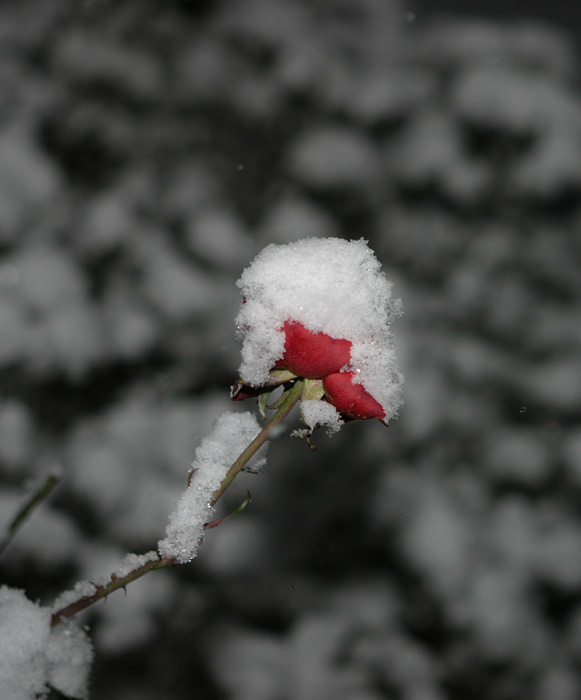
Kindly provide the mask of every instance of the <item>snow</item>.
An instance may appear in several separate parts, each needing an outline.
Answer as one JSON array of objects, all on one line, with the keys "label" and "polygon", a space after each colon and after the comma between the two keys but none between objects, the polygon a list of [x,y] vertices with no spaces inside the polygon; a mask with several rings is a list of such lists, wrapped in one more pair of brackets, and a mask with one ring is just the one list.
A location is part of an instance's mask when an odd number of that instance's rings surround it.
[{"label": "snow", "polygon": [[449,114],[436,110],[421,110],[407,125],[401,137],[394,146],[386,151],[391,172],[398,182],[409,188],[421,188],[438,186],[455,200],[472,204],[480,200],[490,183],[490,174],[483,162],[467,158],[463,149],[462,136]]},{"label": "snow", "polygon": [[408,510],[408,523],[402,536],[407,550],[411,553],[415,564],[431,579],[434,589],[446,598],[452,598],[458,595],[464,582],[471,559],[474,542],[474,534],[467,510],[454,496],[436,483],[404,477],[401,483],[390,482],[395,489],[394,496],[402,501],[399,507]]},{"label": "snow", "polygon": [[157,58],[150,53],[127,49],[125,45],[108,40],[104,42],[104,37],[88,33],[79,32],[69,36],[65,41],[59,42],[54,59],[59,69],[74,81],[100,81],[113,87],[125,91],[138,99],[147,99],[156,95],[163,82],[162,72]]},{"label": "snow", "polygon": [[507,22],[501,24],[477,18],[466,19],[460,18],[440,23],[428,28],[423,38],[419,51],[424,58],[444,66],[455,65],[479,65],[501,61],[506,64],[541,72],[560,74],[570,71],[575,61],[575,49],[569,37],[556,28],[544,23],[527,20]]},{"label": "snow", "polygon": [[485,66],[467,71],[457,82],[452,100],[453,106],[463,118],[491,128],[501,128],[513,133],[541,133],[544,129],[560,124],[573,124],[579,120],[579,101],[564,91],[562,87],[549,79],[544,80],[534,75],[527,75],[516,69],[511,70],[504,66]]},{"label": "snow", "polygon": [[157,338],[157,331],[152,313],[143,302],[132,298],[131,294],[121,288],[114,288],[107,293],[103,301],[103,323],[104,331],[109,341],[109,347],[112,352],[126,359],[132,359],[141,355],[151,349]]},{"label": "snow", "polygon": [[56,612],[77,602],[86,597],[94,595],[98,587],[93,583],[87,580],[79,580],[71,590],[64,591],[57,597],[52,606],[52,613]]},{"label": "snow", "polygon": [[[251,240],[240,221],[233,213],[220,210],[214,211],[209,210],[202,213],[190,221],[186,234],[186,242],[193,252],[203,260],[220,268],[224,267],[229,268],[237,267],[248,258],[253,246]],[[224,257],[224,250],[228,250],[228,255]]]},{"label": "snow", "polygon": [[22,591],[2,586],[0,590],[0,686],[3,698],[7,700],[34,700],[37,694],[43,693],[47,690],[45,684],[47,670],[46,666],[45,649],[48,641],[50,629],[50,611],[30,601]]},{"label": "snow", "polygon": [[324,209],[306,199],[295,197],[283,199],[270,208],[261,227],[262,237],[269,242],[286,243],[307,237],[330,237],[336,235],[336,226],[332,218],[325,213]]},{"label": "snow", "polygon": [[581,406],[581,393],[578,389],[581,385],[581,359],[577,350],[570,352],[565,352],[558,356],[549,359],[533,367],[524,366],[516,382],[525,401],[531,400],[545,406],[550,406],[553,410],[573,413],[578,412]]},{"label": "snow", "polygon": [[36,213],[48,205],[59,189],[60,177],[57,169],[30,137],[25,129],[15,126],[1,130],[0,138],[0,240],[10,240],[17,235],[21,227],[34,217]]},{"label": "snow", "polygon": [[267,381],[269,371],[283,354],[284,336],[280,329],[286,320],[298,321],[311,331],[323,332],[334,338],[347,338],[353,343],[351,368],[358,373],[357,379],[386,410],[386,420],[395,415],[402,401],[401,394],[403,379],[397,368],[390,323],[401,311],[401,301],[391,298],[392,283],[385,278],[379,262],[365,240],[348,241],[337,238],[308,238],[285,245],[272,244],[266,247],[244,271],[238,283],[245,301],[236,320],[239,335],[243,339],[242,364],[239,369],[241,378],[258,387]]},{"label": "snow", "polygon": [[539,617],[530,605],[530,593],[519,576],[503,567],[493,564],[479,568],[470,584],[464,610],[465,621],[474,626],[476,631],[475,648],[483,657],[495,662],[507,662],[519,656],[526,646],[524,658],[528,656],[537,660],[543,656],[546,641]]},{"label": "snow", "polygon": [[219,97],[229,83],[230,60],[226,51],[214,41],[207,41],[202,37],[194,45],[183,52],[177,68],[178,77],[183,88],[183,99],[188,100],[195,94],[198,98],[209,99]]},{"label": "snow", "polygon": [[387,120],[398,120],[408,113],[410,109],[421,103],[434,88],[434,83],[428,72],[424,70],[409,68],[405,71],[393,70],[389,72],[384,70],[371,75],[363,75],[359,84],[355,86],[355,94],[352,104],[348,106],[352,112],[367,123],[376,123]]},{"label": "snow", "polygon": [[568,435],[563,442],[562,449],[562,456],[564,464],[568,477],[578,489],[581,484],[581,428],[577,428]]},{"label": "snow", "polygon": [[117,248],[131,235],[133,223],[131,216],[130,205],[119,196],[113,193],[106,193],[91,201],[84,211],[79,231],[79,240],[82,250],[94,255],[109,253]]},{"label": "snow", "polygon": [[[398,0],[340,0],[318,3],[260,0],[219,3],[157,3],[154,22],[147,4],[24,0],[1,5],[0,26],[5,59],[0,66],[0,495],[0,519],[5,523],[46,464],[64,462],[64,478],[52,496],[35,511],[0,560],[0,580],[48,601],[84,578],[73,599],[120,567],[125,552],[154,549],[186,484],[186,468],[217,415],[233,408],[227,393],[240,361],[231,326],[238,300],[232,282],[263,245],[316,237],[367,238],[406,305],[406,317],[394,325],[394,340],[406,379],[406,411],[395,426],[351,424],[311,456],[301,441],[281,441],[272,473],[251,485],[257,507],[211,532],[196,566],[155,571],[87,611],[98,656],[94,700],[152,699],[222,692],[233,699],[291,697],[289,678],[319,699],[374,700],[386,694],[422,700],[473,696],[475,684],[491,697],[569,700],[580,696],[581,628],[580,518],[581,446],[579,415],[581,192],[578,62],[573,41],[547,25],[524,22],[447,22],[429,26],[426,11],[410,15]],[[374,576],[393,601],[390,615],[367,584]],[[337,600],[346,581],[353,581],[353,595]]]},{"label": "snow", "polygon": [[363,134],[357,134],[354,130],[331,125],[304,132],[292,146],[288,155],[290,171],[301,181],[316,188],[327,188],[351,186],[364,187],[375,180],[379,173],[379,159],[372,145]]},{"label": "snow", "polygon": [[86,289],[83,277],[77,265],[70,255],[63,250],[58,250],[53,246],[39,245],[29,247],[22,253],[11,258],[12,263],[18,270],[20,274],[20,279],[16,290],[22,302],[29,313],[40,314],[46,314],[53,313],[64,306],[68,307],[86,296]]},{"label": "snow", "polygon": [[124,557],[121,567],[115,572],[117,577],[121,578],[125,576],[136,569],[141,567],[148,563],[157,560],[157,552],[153,550],[141,555],[130,553]]},{"label": "snow", "polygon": [[32,445],[35,426],[30,412],[25,404],[16,400],[5,400],[0,403],[0,460],[5,470],[21,474],[30,469],[33,458],[33,452]]},{"label": "snow", "polygon": [[577,700],[581,691],[581,687],[577,670],[566,664],[553,666],[543,676],[538,686],[537,692],[534,696],[535,700]]},{"label": "snow", "polygon": [[[315,599],[316,609],[311,608],[293,624],[286,635],[278,635],[248,627],[230,625],[217,629],[212,639],[215,650],[212,662],[218,682],[228,694],[241,699],[252,698],[256,700],[284,697],[294,700],[330,700],[338,697],[353,700],[378,700],[385,694],[377,693],[369,686],[389,684],[403,697],[443,700],[434,682],[438,672],[427,651],[412,638],[401,633],[393,611],[399,604],[388,580],[358,579],[340,583],[337,591],[329,598]],[[370,672],[375,682],[369,683]]]},{"label": "snow", "polygon": [[[88,614],[93,619],[98,618],[98,624],[92,625],[91,634],[98,652],[120,653],[137,645],[143,645],[157,633],[160,617],[167,613],[176,599],[178,586],[168,570],[161,570],[132,582],[126,589],[119,589],[76,618],[87,619]],[[76,561],[85,579],[75,590],[69,591],[54,604],[52,610],[60,609],[80,598],[95,593],[95,584],[104,585],[111,581],[111,572],[120,577],[148,562],[157,560],[159,556],[155,550],[142,554],[124,554],[121,549],[98,543],[92,542],[77,552]]]},{"label": "snow", "polygon": [[182,320],[194,317],[208,311],[214,306],[220,294],[220,289],[217,283],[201,268],[188,263],[172,249],[162,237],[155,236],[148,239],[142,239],[139,252],[139,263],[144,269],[142,284],[145,297],[153,303],[159,314],[168,319]]},{"label": "snow", "polygon": [[496,431],[495,438],[485,449],[484,458],[484,463],[497,477],[499,481],[514,481],[533,486],[543,482],[550,474],[552,465],[550,447],[536,431],[524,427],[508,429],[500,429]]},{"label": "snow", "polygon": [[515,169],[513,176],[513,186],[518,193],[526,193],[531,192],[536,195],[552,197],[570,188],[578,188],[581,183],[581,147],[579,143],[581,136],[581,109],[576,117],[579,122],[577,129],[567,131],[557,128],[538,143],[528,156],[524,157]]},{"label": "snow", "polygon": [[164,204],[168,211],[175,215],[182,215],[186,220],[191,217],[196,218],[201,211],[209,207],[216,208],[222,201],[221,185],[209,170],[203,164],[200,160],[196,159],[192,162],[188,161],[184,165],[179,161],[171,172],[170,177],[164,188]]},{"label": "snow", "polygon": [[[228,696],[235,697],[239,700],[269,700],[282,695],[281,678],[284,674],[287,651],[286,644],[275,635],[257,631],[247,631],[236,628],[228,627],[216,638],[217,652],[213,657],[215,672]],[[222,672],[228,667],[228,673]]]},{"label": "snow", "polygon": [[19,272],[18,282],[12,289],[6,290],[0,302],[2,306],[0,333],[2,340],[2,361],[9,363],[25,359],[36,372],[45,373],[61,366],[68,374],[78,377],[103,356],[105,349],[99,318],[87,296],[87,289],[84,277],[70,255],[54,246],[40,244],[29,246],[27,250],[11,256],[9,261]]},{"label": "snow", "polygon": [[48,664],[47,679],[50,685],[68,697],[77,698],[84,700],[88,699],[88,682],[93,656],[93,646],[86,632],[69,620],[62,622],[52,629],[46,649],[46,656]]},{"label": "snow", "polygon": [[510,180],[510,188],[519,194],[530,194],[551,197],[570,187],[578,187],[581,180],[581,169],[579,162],[581,155],[581,102],[577,96],[550,76],[543,78],[534,74],[528,75],[517,69],[503,65],[483,67],[467,71],[457,83],[451,104],[463,121],[512,136],[518,135],[531,138],[531,143],[515,164]]},{"label": "snow", "polygon": [[199,562],[205,570],[230,576],[234,578],[247,574],[251,570],[262,571],[264,558],[269,556],[268,542],[269,534],[261,525],[249,510],[243,518],[238,518],[234,526],[218,527],[213,529],[211,538],[204,544],[204,560]]},{"label": "snow", "polygon": [[202,395],[194,400],[174,397],[161,402],[152,386],[138,388],[119,398],[109,411],[77,422],[68,442],[65,463],[67,478],[77,494],[88,502],[92,510],[102,522],[102,532],[107,531],[113,540],[134,551],[150,547],[159,537],[175,504],[186,484],[185,466],[191,462],[195,447],[211,429],[215,417],[231,406],[227,392]]},{"label": "snow", "polygon": [[537,525],[537,537],[535,550],[534,569],[536,575],[541,581],[546,582],[565,593],[577,590],[581,584],[581,560],[579,556],[579,543],[581,536],[581,527],[568,508],[563,507],[558,510],[550,505],[540,508],[540,514]]},{"label": "snow", "polygon": [[40,696],[45,697],[48,691],[47,684],[69,697],[84,700],[88,697],[88,678],[93,656],[92,645],[86,633],[70,621],[63,622],[51,630],[51,610],[31,602],[22,591],[2,586],[0,590],[0,684],[3,700],[36,700]]},{"label": "snow", "polygon": [[330,404],[324,401],[318,400],[303,400],[301,403],[301,413],[303,421],[312,429],[318,426],[325,426],[327,430],[327,434],[331,436],[340,430],[343,421],[339,412]]},{"label": "snow", "polygon": [[[204,532],[204,524],[209,521],[214,509],[210,505],[213,493],[218,489],[229,468],[258,434],[261,428],[254,414],[248,412],[244,413],[226,412],[217,419],[214,430],[210,435],[203,439],[196,451],[196,457],[192,465],[192,476],[190,485],[182,495],[175,510],[170,516],[165,538],[158,543],[159,554],[163,557],[174,557],[181,563],[187,563],[195,557]],[[265,462],[264,450],[262,448],[248,464],[255,470],[261,468]]]}]

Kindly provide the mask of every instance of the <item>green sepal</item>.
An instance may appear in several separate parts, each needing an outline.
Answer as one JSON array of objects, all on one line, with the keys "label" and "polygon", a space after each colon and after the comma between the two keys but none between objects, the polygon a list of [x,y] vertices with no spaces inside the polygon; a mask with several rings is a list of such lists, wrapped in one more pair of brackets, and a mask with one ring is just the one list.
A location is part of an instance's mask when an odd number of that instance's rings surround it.
[{"label": "green sepal", "polygon": [[305,379],[300,401],[309,400],[322,400],[325,394],[322,379]]},{"label": "green sepal", "polygon": [[280,397],[275,401],[267,406],[270,409],[277,409],[281,407],[286,399],[289,393],[289,392],[292,388],[292,386],[284,390]]},{"label": "green sepal", "polygon": [[272,384],[275,385],[280,385],[297,378],[297,375],[285,369],[279,368],[275,368],[269,372],[269,378],[268,385]]},{"label": "green sepal", "polygon": [[271,391],[265,391],[259,394],[258,401],[258,407],[261,415],[264,420],[266,417],[265,408],[267,407],[268,399],[270,395]]}]

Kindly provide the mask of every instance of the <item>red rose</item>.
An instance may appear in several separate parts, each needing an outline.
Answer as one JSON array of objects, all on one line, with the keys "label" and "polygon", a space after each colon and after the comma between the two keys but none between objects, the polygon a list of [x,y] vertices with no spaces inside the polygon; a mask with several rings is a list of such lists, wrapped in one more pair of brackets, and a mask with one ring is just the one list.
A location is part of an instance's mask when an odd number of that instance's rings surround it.
[{"label": "red rose", "polygon": [[349,363],[352,344],[348,339],[336,339],[322,332],[313,332],[304,327],[300,322],[286,321],[282,328],[285,335],[285,351],[283,357],[277,363],[277,367],[283,367],[301,377],[312,379],[321,378],[337,372]]},{"label": "red rose", "polygon": [[356,419],[376,418],[383,420],[387,414],[383,408],[369,393],[361,384],[353,383],[352,379],[356,376],[354,372],[336,372],[323,378],[323,386],[327,400],[341,413]]}]

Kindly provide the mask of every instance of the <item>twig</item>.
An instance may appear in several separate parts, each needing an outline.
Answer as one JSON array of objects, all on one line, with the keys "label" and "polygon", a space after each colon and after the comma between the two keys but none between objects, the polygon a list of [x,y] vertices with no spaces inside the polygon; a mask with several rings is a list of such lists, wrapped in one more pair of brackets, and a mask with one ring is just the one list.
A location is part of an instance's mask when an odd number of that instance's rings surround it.
[{"label": "twig", "polygon": [[[151,571],[176,565],[178,561],[172,557],[162,557],[158,554],[158,558],[151,559],[122,576],[112,575],[110,581],[102,585],[95,584],[95,592],[83,597],[56,611],[52,617],[52,625],[56,626],[60,622],[84,610],[100,600],[105,598],[116,590],[123,589],[130,583]],[[272,435],[275,430],[289,414],[300,398],[303,384],[302,380],[297,380],[287,391],[284,399],[273,417],[233,464],[228,471],[219,488],[213,495],[210,505],[214,506],[246,464]],[[248,496],[242,506],[246,505],[248,501]]]},{"label": "twig", "polygon": [[93,594],[85,596],[77,600],[61,609],[56,611],[52,616],[51,623],[53,627],[62,621],[75,615],[119,589],[123,589],[130,583],[152,570],[158,569],[173,565],[178,562],[171,558],[160,558],[150,560],[123,576],[117,576],[113,574],[110,581],[106,584],[102,585],[94,584],[96,590]]},{"label": "twig", "polygon": [[0,542],[0,557],[14,538],[20,528],[35,508],[39,506],[49,495],[61,479],[55,475],[49,475],[41,485],[30,496],[23,504],[12,520],[7,530],[6,534]]}]

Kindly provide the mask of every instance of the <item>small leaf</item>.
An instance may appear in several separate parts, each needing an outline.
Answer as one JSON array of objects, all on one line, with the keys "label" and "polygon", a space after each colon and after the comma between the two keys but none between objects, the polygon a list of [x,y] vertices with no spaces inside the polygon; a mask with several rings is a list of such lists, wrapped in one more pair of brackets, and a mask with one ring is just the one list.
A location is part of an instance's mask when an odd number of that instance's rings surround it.
[{"label": "small leaf", "polygon": [[236,509],[225,515],[217,519],[204,524],[204,530],[212,529],[218,526],[228,518],[245,510],[251,501],[251,495],[249,491],[247,491],[247,495],[243,502]]},{"label": "small leaf", "polygon": [[290,391],[292,387],[285,389],[278,399],[273,402],[273,403],[268,405],[269,410],[270,409],[277,409],[281,407],[287,398]]},{"label": "small leaf", "polygon": [[266,418],[265,409],[267,406],[268,399],[270,395],[270,392],[264,392],[259,395],[258,403],[258,407],[261,415],[264,420]]}]

